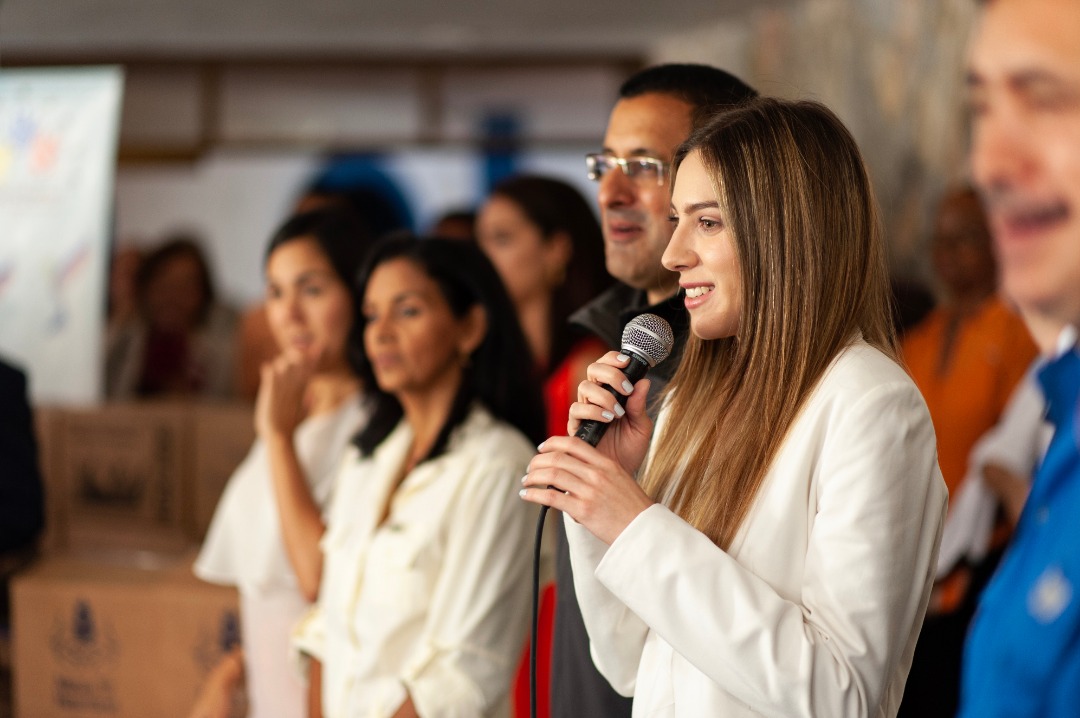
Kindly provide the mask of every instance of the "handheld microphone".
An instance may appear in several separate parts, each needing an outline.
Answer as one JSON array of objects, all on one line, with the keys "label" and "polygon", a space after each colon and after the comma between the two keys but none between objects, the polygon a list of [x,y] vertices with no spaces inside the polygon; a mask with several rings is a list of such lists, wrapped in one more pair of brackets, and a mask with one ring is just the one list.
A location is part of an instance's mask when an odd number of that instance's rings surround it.
[{"label": "handheld microphone", "polygon": [[[646,313],[636,317],[627,324],[623,331],[620,352],[630,358],[627,367],[622,370],[631,383],[635,383],[645,376],[650,369],[666,359],[671,352],[674,342],[673,332],[668,322],[655,314]],[[597,445],[610,424],[594,420],[583,420],[575,433],[576,437],[585,441],[593,446]],[[614,396],[620,405],[624,405],[627,398],[611,387],[605,385],[606,389]]]}]

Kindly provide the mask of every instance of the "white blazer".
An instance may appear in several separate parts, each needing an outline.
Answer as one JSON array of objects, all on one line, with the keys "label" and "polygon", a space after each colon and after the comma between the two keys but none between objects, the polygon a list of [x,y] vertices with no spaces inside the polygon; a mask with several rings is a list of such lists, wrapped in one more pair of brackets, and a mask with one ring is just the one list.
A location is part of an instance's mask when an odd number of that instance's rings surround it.
[{"label": "white blazer", "polygon": [[741,528],[727,553],[661,504],[640,513],[609,548],[567,516],[566,524],[577,593],[597,666],[618,692],[634,697],[633,717],[799,716],[895,716],[928,601],[948,496],[938,468],[933,427],[920,393],[902,368],[861,340],[842,352],[829,368],[788,433]]}]

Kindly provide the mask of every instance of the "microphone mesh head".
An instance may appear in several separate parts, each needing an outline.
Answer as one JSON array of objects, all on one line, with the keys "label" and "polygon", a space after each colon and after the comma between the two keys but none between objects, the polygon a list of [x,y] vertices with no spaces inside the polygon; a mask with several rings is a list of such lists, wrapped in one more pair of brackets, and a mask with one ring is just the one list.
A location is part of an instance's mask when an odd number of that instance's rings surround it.
[{"label": "microphone mesh head", "polygon": [[627,324],[623,331],[622,338],[622,350],[630,350],[642,357],[652,367],[666,359],[672,350],[674,339],[672,330],[668,322],[655,314],[646,313],[636,317]]}]

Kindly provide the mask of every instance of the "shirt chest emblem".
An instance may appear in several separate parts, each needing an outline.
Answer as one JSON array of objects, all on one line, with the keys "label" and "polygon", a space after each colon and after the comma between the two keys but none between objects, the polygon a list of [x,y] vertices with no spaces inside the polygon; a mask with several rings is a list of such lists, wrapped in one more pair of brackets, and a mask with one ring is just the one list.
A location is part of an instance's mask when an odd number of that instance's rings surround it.
[{"label": "shirt chest emblem", "polygon": [[1073,598],[1073,587],[1071,583],[1058,566],[1050,566],[1042,573],[1029,593],[1027,604],[1029,613],[1038,623],[1049,624],[1056,620],[1070,604]]}]

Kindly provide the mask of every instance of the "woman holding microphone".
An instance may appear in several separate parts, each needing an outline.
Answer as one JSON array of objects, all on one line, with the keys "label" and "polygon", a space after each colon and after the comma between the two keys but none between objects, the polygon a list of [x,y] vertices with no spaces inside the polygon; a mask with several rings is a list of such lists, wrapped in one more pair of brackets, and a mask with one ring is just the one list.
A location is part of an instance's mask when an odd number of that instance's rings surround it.
[{"label": "woman holding microphone", "polygon": [[569,415],[571,435],[583,420],[613,422],[616,402],[604,384],[626,397],[626,413],[594,448],[573,436],[548,438],[524,479],[523,499],[564,511],[577,591],[597,666],[619,692],[634,697],[634,716],[895,716],[929,596],[947,495],[937,465],[932,425],[921,396],[898,362],[889,320],[885,252],[867,174],[855,142],[833,113],[816,103],[760,99],[718,116],[693,134],[675,156],[672,213],[676,229],[662,261],[680,276],[693,334],[666,396],[655,430],[645,413],[646,379],[632,387],[621,372],[627,359],[612,351],[590,367]]}]

